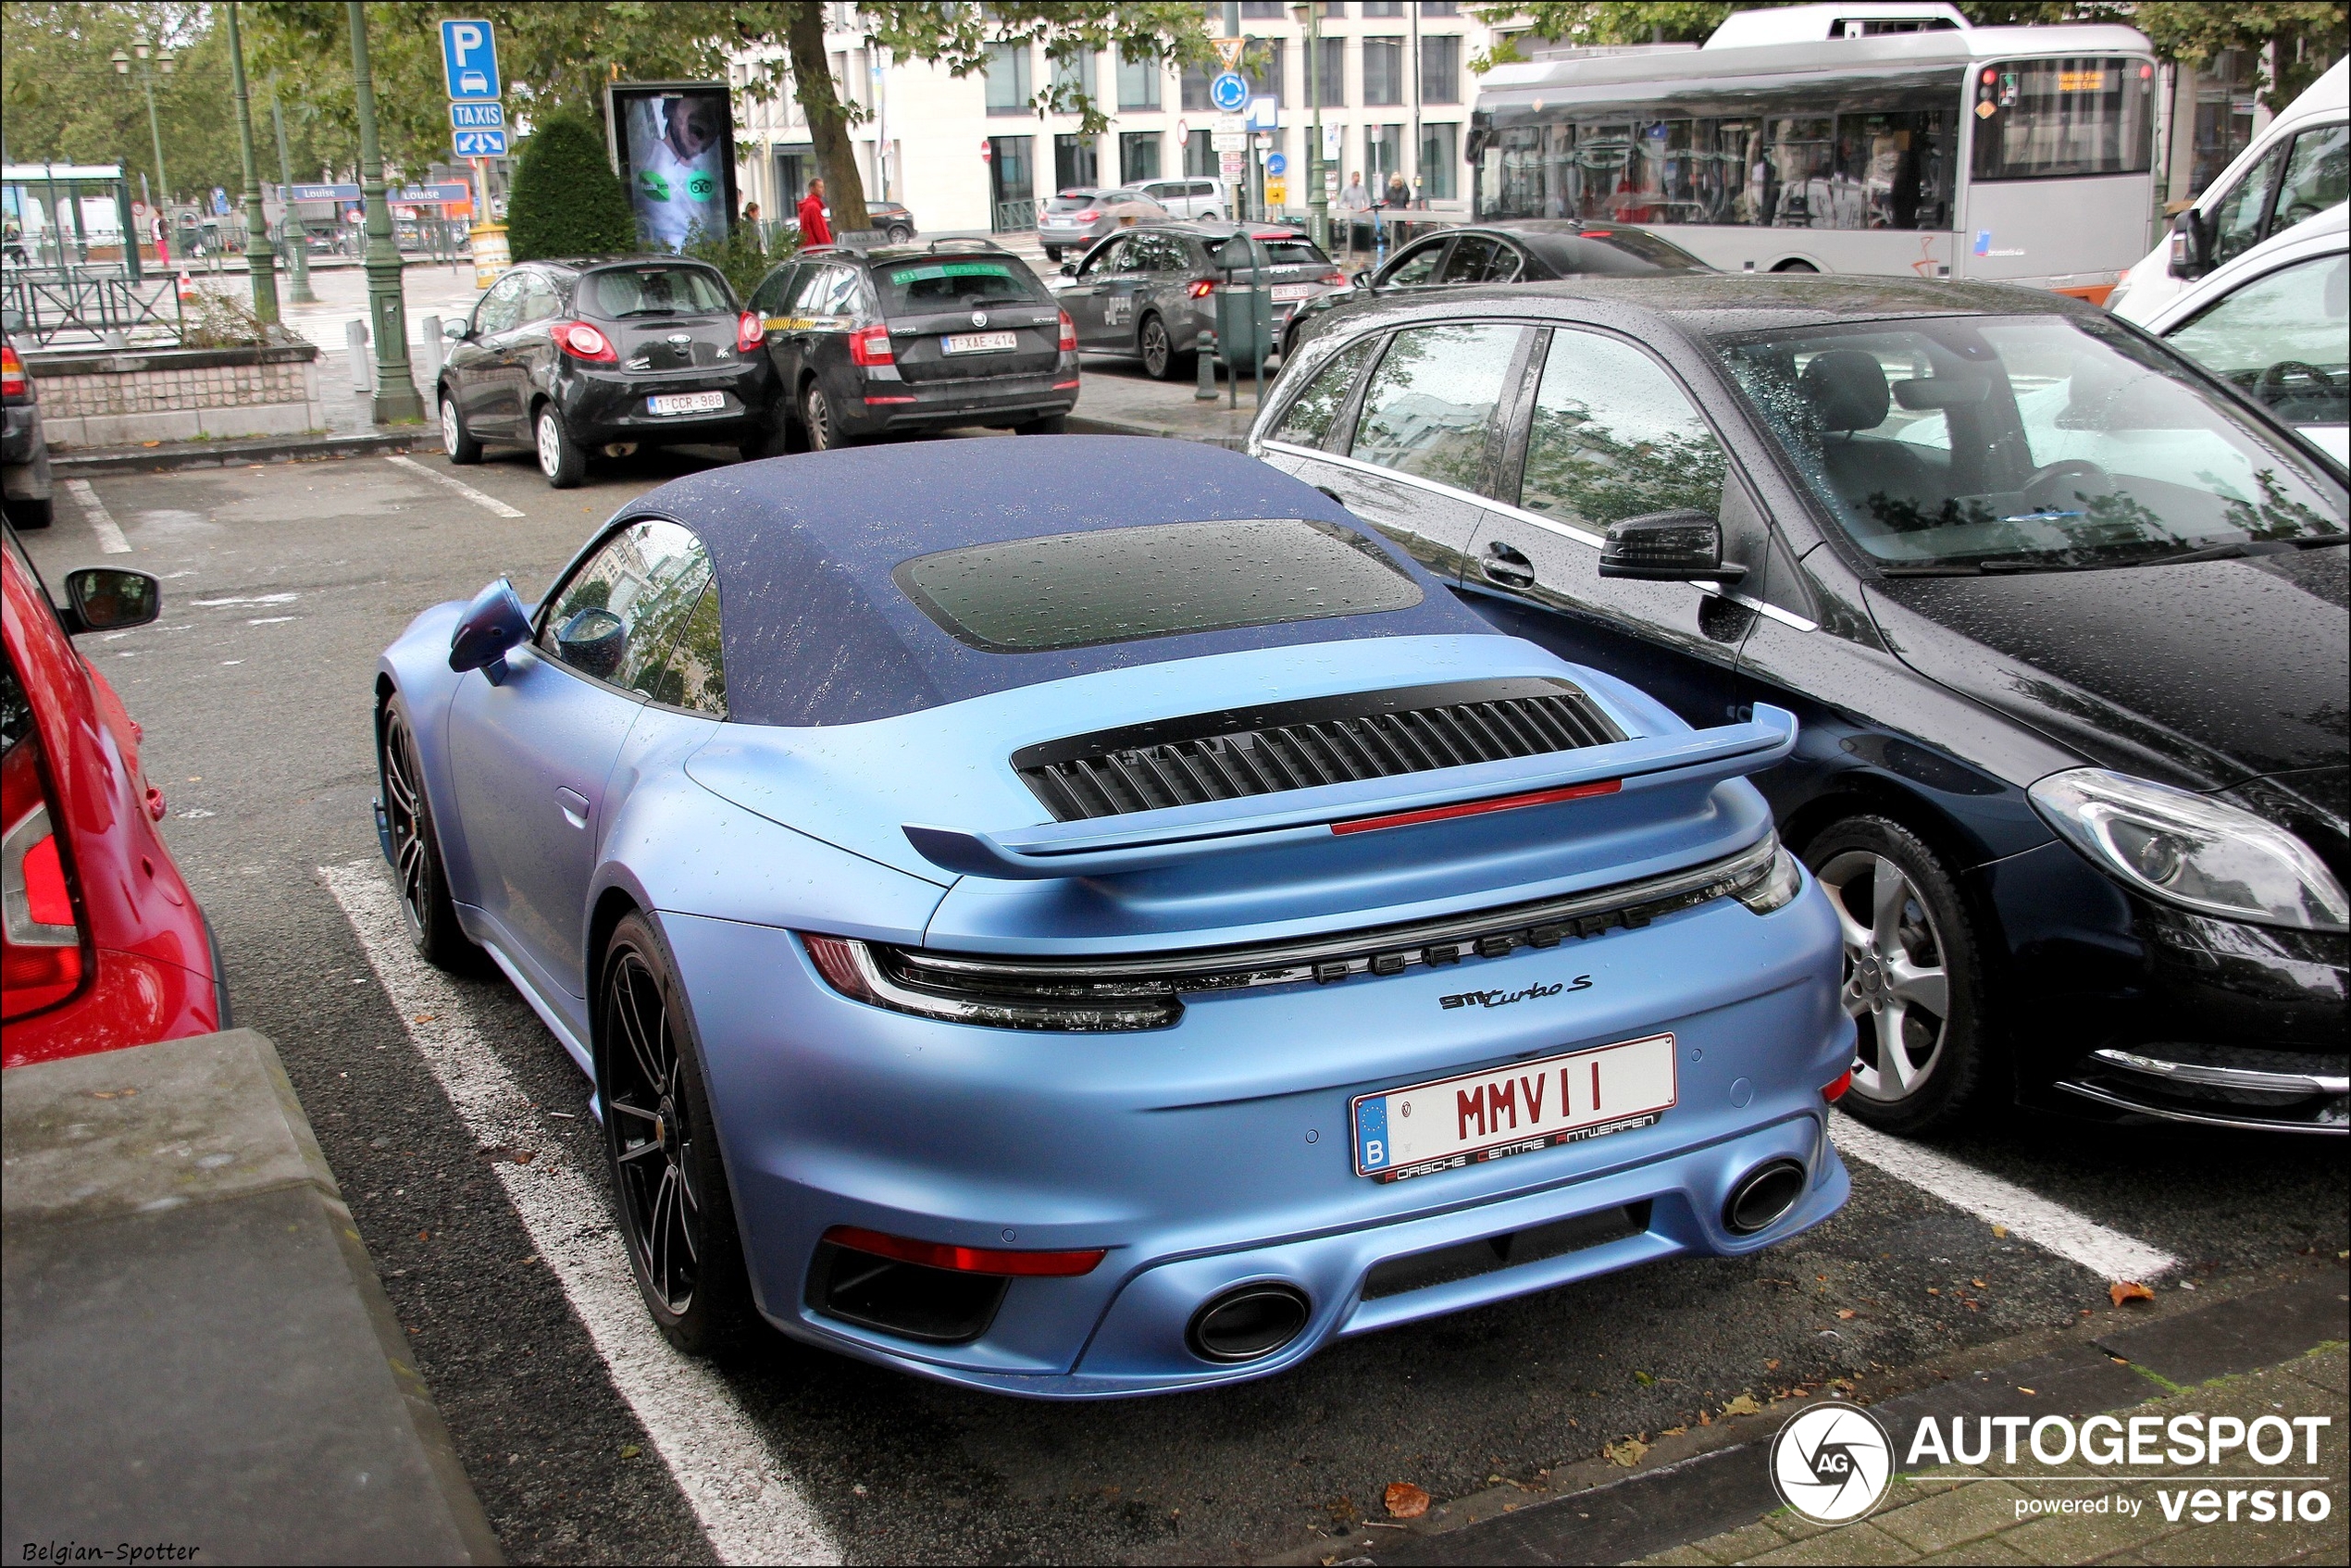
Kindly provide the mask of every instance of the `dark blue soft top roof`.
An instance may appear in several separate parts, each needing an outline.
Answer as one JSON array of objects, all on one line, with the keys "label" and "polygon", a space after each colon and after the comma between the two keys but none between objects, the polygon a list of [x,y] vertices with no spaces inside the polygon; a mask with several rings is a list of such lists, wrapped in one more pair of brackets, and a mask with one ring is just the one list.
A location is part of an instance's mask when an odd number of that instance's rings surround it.
[{"label": "dark blue soft top roof", "polygon": [[[1489,632],[1493,629],[1425,571],[1318,491],[1266,465],[1215,446],[1171,439],[1026,437],[924,442],[821,453],[717,468],[657,488],[619,516],[666,516],[695,529],[709,551],[720,592],[728,704],[734,720],[767,726],[833,725],[870,720],[1078,674],[1242,650],[1378,636]],[[1110,529],[1197,521],[1288,517],[1320,520],[1371,539],[1422,587],[1422,603],[1409,608],[1035,653],[989,653],[957,641],[903,593],[890,575],[902,561],[961,546]]]}]

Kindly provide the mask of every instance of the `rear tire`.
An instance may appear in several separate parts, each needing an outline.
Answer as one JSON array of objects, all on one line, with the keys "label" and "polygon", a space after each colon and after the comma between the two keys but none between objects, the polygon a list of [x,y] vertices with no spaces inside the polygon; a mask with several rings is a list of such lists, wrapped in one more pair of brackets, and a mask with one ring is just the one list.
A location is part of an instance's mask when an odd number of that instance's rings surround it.
[{"label": "rear tire", "polygon": [[632,912],[615,927],[599,966],[596,1075],[616,1213],[641,1297],[661,1333],[677,1350],[698,1357],[717,1355],[744,1347],[758,1325],[721,1150],[707,1097],[699,1048],[665,946],[646,918]]},{"label": "rear tire", "polygon": [[808,449],[813,452],[834,450],[855,444],[854,441],[841,433],[835,421],[835,414],[820,384],[812,381],[804,392],[802,405],[802,424],[806,433]]},{"label": "rear tire", "polygon": [[454,466],[469,466],[478,464],[482,460],[483,449],[466,428],[454,397],[444,391],[441,401],[440,417],[444,454]]},{"label": "rear tire", "polygon": [[1860,1028],[1851,1089],[1840,1107],[1871,1126],[1903,1136],[1938,1131],[1959,1124],[1982,1107],[1994,1086],[1982,950],[1970,912],[1954,881],[1927,843],[1897,821],[1873,815],[1841,819],[1812,839],[1803,856],[1836,909],[1844,943],[1844,981],[1839,997]]},{"label": "rear tire", "polygon": [[910,243],[914,236],[912,230],[901,225],[893,225],[887,231],[887,238],[892,245],[902,245]]},{"label": "rear tire", "polygon": [[586,453],[570,435],[560,414],[553,404],[541,404],[534,420],[539,464],[553,490],[577,489],[584,480],[587,465]]},{"label": "rear tire", "polygon": [[1773,268],[1773,273],[1787,274],[1817,274],[1820,269],[1811,263],[1801,260],[1788,260],[1779,264]]},{"label": "rear tire", "polygon": [[1138,348],[1146,373],[1153,379],[1163,381],[1177,379],[1189,373],[1191,355],[1177,350],[1162,318],[1153,314],[1145,318],[1138,331]]},{"label": "rear tire", "polygon": [[481,951],[465,935],[455,914],[411,721],[403,698],[395,692],[383,703],[379,716],[379,783],[392,846],[393,868],[405,931],[417,952],[434,966],[455,974],[473,973],[480,967]]},{"label": "rear tire", "polygon": [[54,503],[51,497],[29,498],[6,498],[5,502],[5,515],[8,523],[20,531],[37,531],[51,527],[54,516]]},{"label": "rear tire", "polygon": [[1058,265],[1062,258],[1063,253],[1060,248],[1048,246],[1043,248],[1046,258],[1050,264]]},{"label": "rear tire", "polygon": [[1059,435],[1066,432],[1066,414],[1057,414],[1039,417],[1014,425],[1012,429],[1016,435]]}]

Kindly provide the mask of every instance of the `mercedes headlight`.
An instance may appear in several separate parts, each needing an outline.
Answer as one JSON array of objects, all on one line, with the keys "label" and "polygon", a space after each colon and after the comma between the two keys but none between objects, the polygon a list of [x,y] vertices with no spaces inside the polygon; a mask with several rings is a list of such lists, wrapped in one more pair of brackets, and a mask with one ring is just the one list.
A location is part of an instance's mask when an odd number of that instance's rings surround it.
[{"label": "mercedes headlight", "polygon": [[2240,808],[2200,795],[2101,769],[2082,767],[2051,776],[2030,787],[2029,797],[2056,829],[2099,865],[2139,890],[2191,909],[2241,921],[2313,930],[2341,931],[2351,927],[2351,900],[2327,866],[2295,835]]}]

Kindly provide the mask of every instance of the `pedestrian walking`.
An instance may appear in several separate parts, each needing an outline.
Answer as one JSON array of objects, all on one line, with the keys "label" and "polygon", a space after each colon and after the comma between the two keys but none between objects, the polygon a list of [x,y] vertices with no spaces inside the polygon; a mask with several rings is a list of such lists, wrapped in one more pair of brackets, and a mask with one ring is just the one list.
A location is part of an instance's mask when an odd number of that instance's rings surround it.
[{"label": "pedestrian walking", "polygon": [[802,245],[827,245],[832,243],[833,238],[826,214],[824,198],[825,188],[822,177],[811,180],[805,194],[799,205],[798,217]]},{"label": "pedestrian walking", "polygon": [[1351,253],[1358,249],[1360,242],[1362,248],[1368,248],[1369,213],[1373,205],[1371,196],[1363,186],[1362,173],[1358,171],[1350,175],[1350,182],[1339,197],[1339,205],[1347,217],[1348,249]]}]

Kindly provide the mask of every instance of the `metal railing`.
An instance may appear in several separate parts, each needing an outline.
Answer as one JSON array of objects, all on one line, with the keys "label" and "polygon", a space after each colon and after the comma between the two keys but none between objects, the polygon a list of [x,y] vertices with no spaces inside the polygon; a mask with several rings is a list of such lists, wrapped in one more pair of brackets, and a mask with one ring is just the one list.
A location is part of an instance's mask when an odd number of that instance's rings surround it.
[{"label": "metal railing", "polygon": [[143,328],[177,342],[183,326],[175,278],[167,276],[134,280],[118,269],[8,267],[0,286],[12,332],[44,349],[61,342],[118,343]]},{"label": "metal railing", "polygon": [[1038,204],[1035,197],[994,202],[992,208],[990,231],[998,233],[1029,231],[1037,228]]}]

